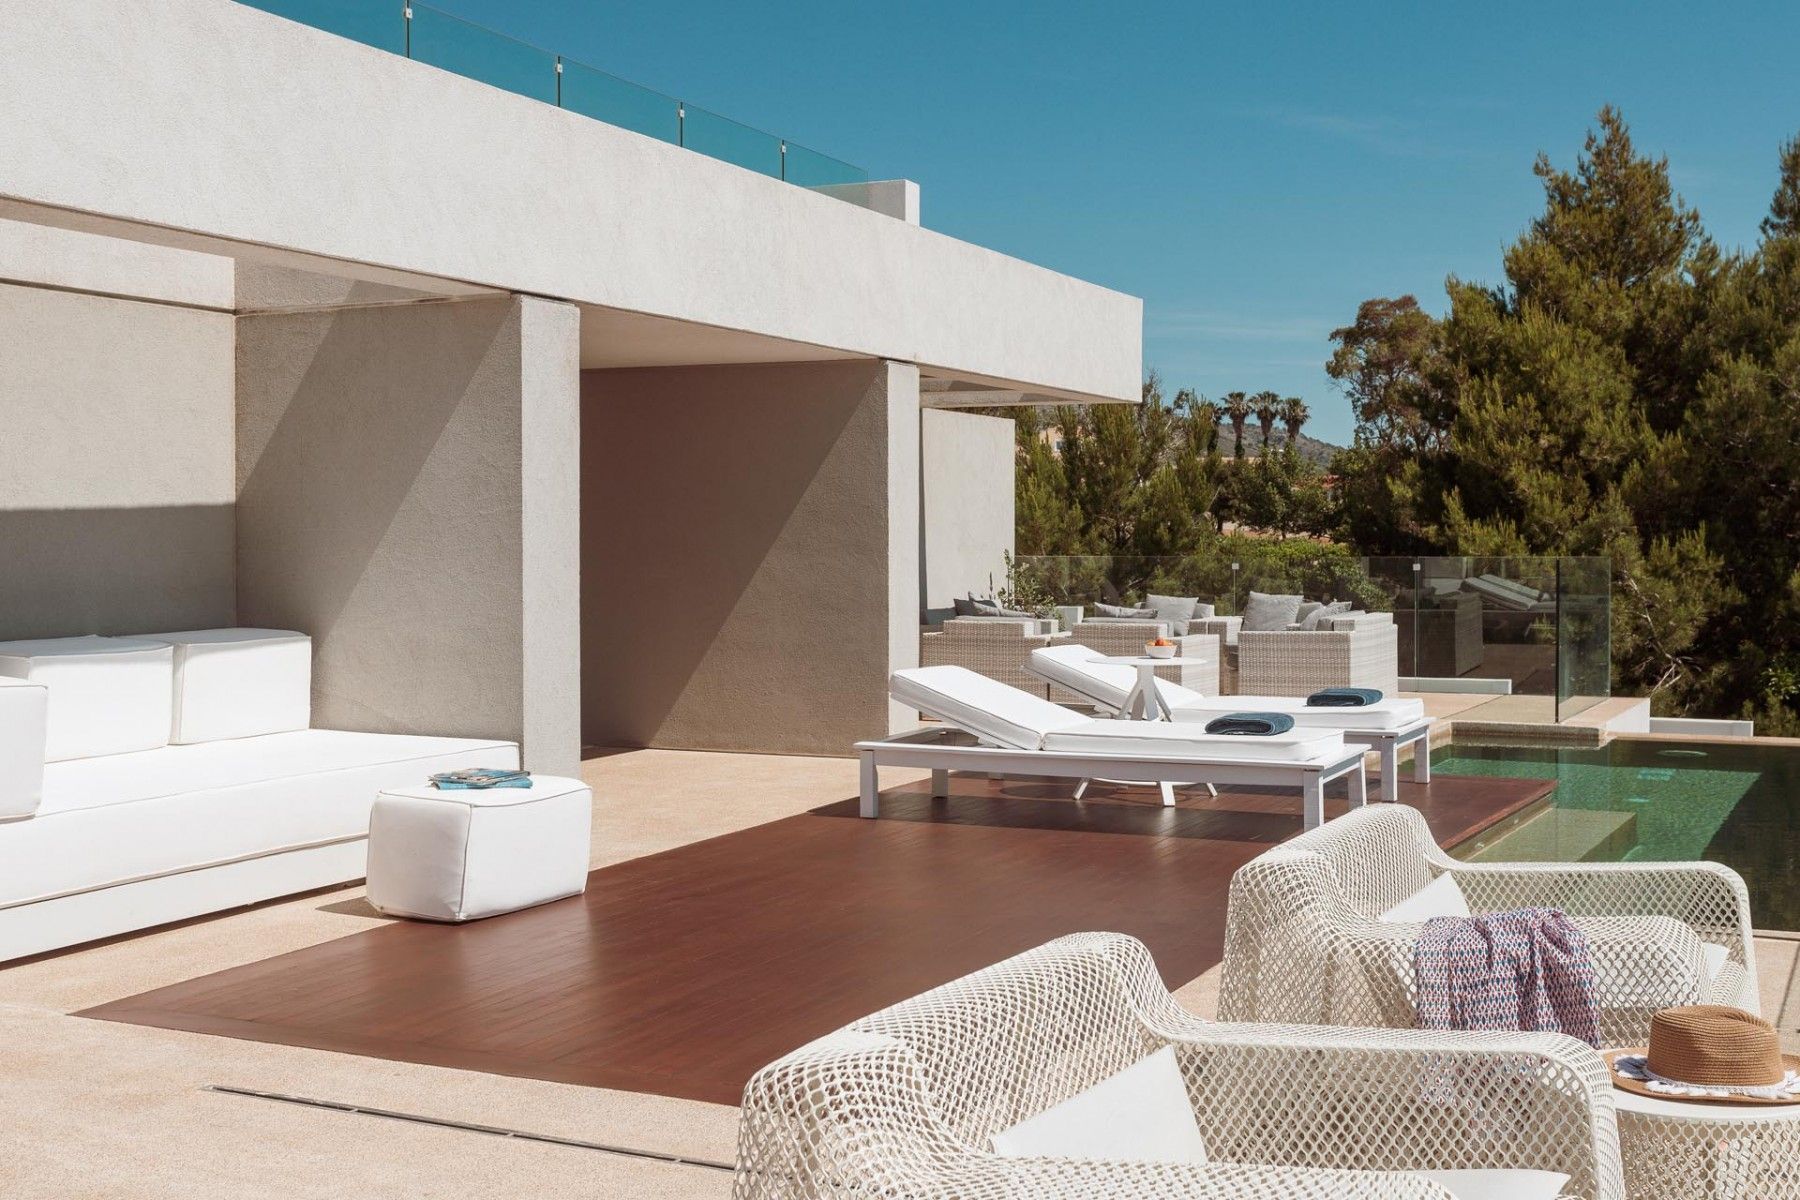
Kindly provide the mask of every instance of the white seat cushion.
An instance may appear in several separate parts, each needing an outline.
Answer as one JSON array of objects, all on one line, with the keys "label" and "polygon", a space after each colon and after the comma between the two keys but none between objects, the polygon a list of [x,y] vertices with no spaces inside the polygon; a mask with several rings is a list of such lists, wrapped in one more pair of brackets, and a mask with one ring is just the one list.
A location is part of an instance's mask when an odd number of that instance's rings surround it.
[{"label": "white seat cushion", "polygon": [[1173,721],[1204,724],[1217,717],[1236,712],[1254,711],[1283,713],[1293,718],[1296,726],[1377,731],[1401,729],[1425,719],[1423,701],[1416,698],[1386,697],[1374,704],[1358,707],[1316,707],[1307,705],[1303,697],[1234,695],[1222,697],[1200,696],[1175,706],[1171,714]]},{"label": "white seat cushion", "polygon": [[428,786],[385,789],[375,800],[370,825],[367,896],[374,907],[387,914],[447,921],[462,921],[493,916],[584,892],[590,857],[591,791],[579,780],[537,775],[529,788],[438,790]]},{"label": "white seat cushion", "polygon": [[1380,920],[1389,923],[1421,923],[1438,917],[1467,917],[1472,915],[1465,896],[1451,873],[1446,872],[1381,914]]},{"label": "white seat cushion", "polygon": [[[1122,710],[1137,682],[1137,669],[1127,665],[1107,662],[1101,652],[1078,644],[1035,649],[1029,657],[1029,668],[1036,674],[1114,711]],[[1162,702],[1171,709],[1184,705],[1206,702],[1205,694],[1159,678],[1156,689]]]},{"label": "white seat cushion", "polygon": [[894,671],[890,679],[890,692],[894,699],[993,743],[1013,749],[1040,749],[1047,733],[1089,723],[1088,718],[1041,698],[956,665],[942,665]]},{"label": "white seat cushion", "polygon": [[172,743],[182,744],[304,730],[310,725],[311,641],[306,634],[288,631],[235,628],[147,635],[173,646]]},{"label": "white seat cushion", "polygon": [[1413,1173],[1437,1182],[1450,1191],[1457,1200],[1557,1200],[1570,1177],[1561,1173],[1520,1169],[1468,1169],[1464,1170],[1426,1170]]},{"label": "white seat cushion", "polygon": [[0,674],[44,684],[49,690],[45,758],[47,762],[142,751],[166,745],[171,730],[172,650],[168,644],[147,639],[92,636],[0,643]]},{"label": "white seat cushion", "polygon": [[992,1135],[993,1152],[1005,1157],[1057,1157],[1121,1162],[1206,1164],[1209,1157],[1172,1047],[1164,1047],[1048,1110]]},{"label": "white seat cushion", "polygon": [[0,821],[28,816],[36,811],[41,800],[45,758],[46,734],[47,690],[44,686],[0,675]]},{"label": "white seat cushion", "polygon": [[1089,720],[1079,726],[1051,732],[1044,737],[1043,749],[1071,753],[1095,753],[1187,759],[1288,762],[1317,761],[1343,757],[1344,749],[1342,732],[1314,729],[1297,729],[1269,736],[1208,735],[1189,725],[1156,722],[1111,720]]},{"label": "white seat cushion", "polygon": [[46,767],[43,804],[32,819],[0,824],[0,907],[281,851],[364,837],[377,790],[421,782],[432,773],[465,767],[517,767],[517,746],[502,741],[309,730],[257,738],[166,747],[139,753],[53,763]]}]

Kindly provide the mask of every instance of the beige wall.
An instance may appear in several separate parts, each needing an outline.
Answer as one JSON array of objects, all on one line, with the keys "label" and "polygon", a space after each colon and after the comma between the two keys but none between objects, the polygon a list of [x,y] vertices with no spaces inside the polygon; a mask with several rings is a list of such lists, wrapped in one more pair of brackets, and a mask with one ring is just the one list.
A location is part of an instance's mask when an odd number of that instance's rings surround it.
[{"label": "beige wall", "polygon": [[917,661],[917,370],[908,365],[869,362],[587,371],[582,376],[582,669],[584,734],[590,743],[843,754],[859,738],[882,735],[909,715],[889,712],[885,679],[891,667]]},{"label": "beige wall", "polygon": [[[0,472],[0,639],[91,633],[128,633],[233,623],[233,317],[221,312],[47,288],[0,284],[0,446],[7,464]],[[136,246],[110,253],[104,240],[54,232],[49,238],[0,229],[5,274],[116,291],[155,287],[206,297],[217,273],[204,263],[192,276],[182,272],[202,256],[139,255]]]},{"label": "beige wall", "polygon": [[507,298],[242,317],[238,329],[238,609],[244,623],[302,629],[315,637],[315,723],[329,727],[522,739],[528,766],[571,775],[578,763],[577,676],[577,313],[569,306],[528,298]]},{"label": "beige wall", "polygon": [[972,592],[984,596],[1005,581],[1005,556],[1015,548],[1015,462],[1014,421],[970,412],[928,409],[922,412],[921,486],[923,509],[922,568],[924,616],[932,624],[952,615],[952,599]]}]

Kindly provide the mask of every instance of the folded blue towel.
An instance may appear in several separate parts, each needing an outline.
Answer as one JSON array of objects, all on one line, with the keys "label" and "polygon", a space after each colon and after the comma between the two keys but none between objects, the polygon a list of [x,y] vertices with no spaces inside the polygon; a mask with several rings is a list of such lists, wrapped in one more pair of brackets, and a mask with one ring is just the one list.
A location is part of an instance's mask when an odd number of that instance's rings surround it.
[{"label": "folded blue towel", "polygon": [[1308,696],[1306,702],[1308,707],[1361,707],[1374,704],[1383,699],[1383,693],[1377,689],[1346,687],[1335,687],[1321,690]]},{"label": "folded blue towel", "polygon": [[1205,733],[1212,734],[1259,736],[1268,736],[1286,732],[1294,727],[1293,718],[1285,714],[1265,712],[1239,712],[1216,718],[1206,724]]},{"label": "folded blue towel", "polygon": [[432,786],[440,790],[483,790],[491,788],[530,788],[532,784],[529,771],[486,768],[471,768],[435,774],[428,778]]}]

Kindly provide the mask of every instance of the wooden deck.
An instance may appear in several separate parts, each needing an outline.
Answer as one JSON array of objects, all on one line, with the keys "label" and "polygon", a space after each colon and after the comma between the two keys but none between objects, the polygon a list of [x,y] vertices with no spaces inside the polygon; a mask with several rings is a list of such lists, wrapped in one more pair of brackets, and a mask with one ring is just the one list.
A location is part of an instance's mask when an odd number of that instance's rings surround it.
[{"label": "wooden deck", "polygon": [[[956,778],[954,798],[932,801],[920,787],[890,790],[879,821],[857,819],[854,800],[593,872],[583,897],[464,926],[401,922],[90,1009],[84,1016],[399,1060],[734,1104],[752,1071],[793,1047],[873,1010],[1067,932],[1101,929],[1131,933],[1149,943],[1171,987],[1193,979],[1220,960],[1228,880],[1242,862],[1298,831],[1298,796],[1245,789],[1210,798],[1188,791],[1177,808],[1163,809],[1150,793],[1097,787],[1077,806],[1059,784]],[[1400,798],[1424,811],[1441,843],[1452,845],[1544,796],[1552,785],[1532,780],[1440,777],[1428,786],[1401,782]],[[1343,809],[1341,786],[1327,801],[1328,815]]]}]

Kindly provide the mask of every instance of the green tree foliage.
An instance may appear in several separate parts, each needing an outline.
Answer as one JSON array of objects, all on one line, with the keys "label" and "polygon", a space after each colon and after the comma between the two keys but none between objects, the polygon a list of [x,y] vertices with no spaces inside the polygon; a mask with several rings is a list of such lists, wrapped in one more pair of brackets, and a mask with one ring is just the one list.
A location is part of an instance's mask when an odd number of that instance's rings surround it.
[{"label": "green tree foliage", "polygon": [[1619,113],[1607,107],[1571,171],[1538,157],[1545,208],[1504,255],[1505,283],[1493,287],[1448,280],[1449,314],[1434,320],[1409,297],[1365,302],[1353,324],[1333,333],[1336,349],[1328,368],[1352,402],[1358,424],[1354,444],[1333,463],[1341,480],[1342,534],[1371,553],[1608,554],[1614,566],[1613,658],[1622,688],[1648,690],[1662,710],[1754,714],[1777,729],[1800,728],[1800,560],[1800,484],[1790,456],[1800,434],[1800,138],[1783,149],[1780,182],[1761,243],[1749,254],[1722,254],[1669,184],[1667,161],[1639,154]]}]

